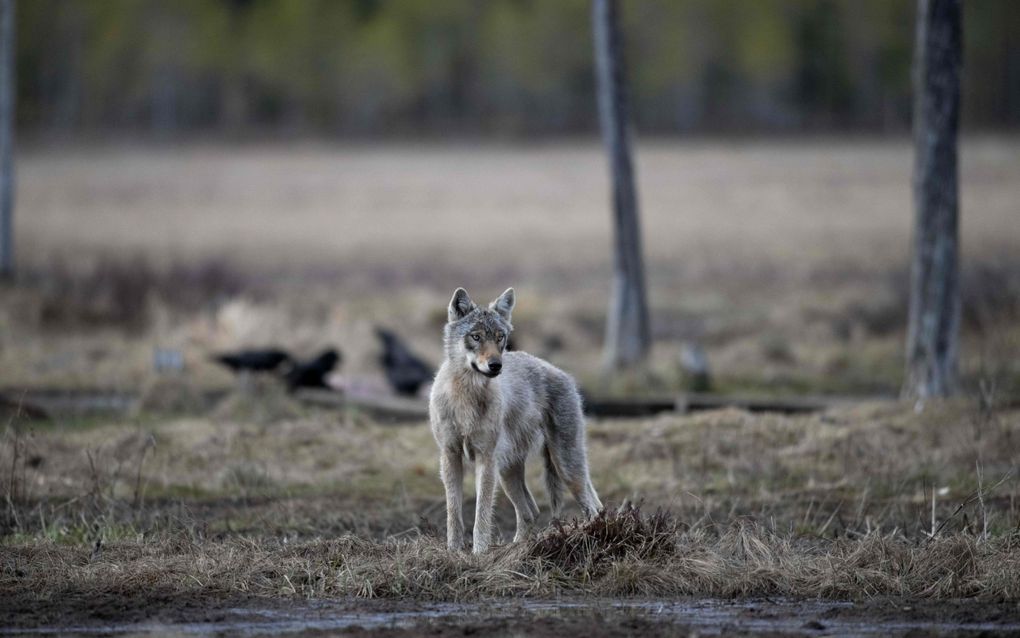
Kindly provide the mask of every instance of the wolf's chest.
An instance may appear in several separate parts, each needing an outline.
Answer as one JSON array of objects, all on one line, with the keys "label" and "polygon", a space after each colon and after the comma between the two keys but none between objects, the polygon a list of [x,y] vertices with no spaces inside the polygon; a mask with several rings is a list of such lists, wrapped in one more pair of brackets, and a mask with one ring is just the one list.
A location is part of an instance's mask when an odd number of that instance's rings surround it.
[{"label": "wolf's chest", "polygon": [[454,390],[461,390],[447,393],[445,402],[445,418],[462,437],[470,438],[483,432],[488,432],[498,427],[500,404],[498,393],[492,392],[490,388],[457,388],[455,385]]},{"label": "wolf's chest", "polygon": [[449,403],[449,417],[456,429],[462,436],[467,437],[481,430],[487,430],[492,427],[494,420],[493,402],[485,400],[459,400],[455,398]]}]

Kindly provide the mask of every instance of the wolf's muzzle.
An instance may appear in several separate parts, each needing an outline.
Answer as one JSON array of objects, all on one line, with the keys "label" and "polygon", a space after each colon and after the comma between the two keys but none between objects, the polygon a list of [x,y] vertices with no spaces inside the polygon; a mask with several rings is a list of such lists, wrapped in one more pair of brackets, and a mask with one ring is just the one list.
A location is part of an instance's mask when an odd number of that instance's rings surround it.
[{"label": "wolf's muzzle", "polygon": [[489,371],[484,371],[477,366],[474,362],[471,362],[472,369],[489,378],[493,378],[499,375],[501,371],[502,363],[490,362],[488,366]]}]

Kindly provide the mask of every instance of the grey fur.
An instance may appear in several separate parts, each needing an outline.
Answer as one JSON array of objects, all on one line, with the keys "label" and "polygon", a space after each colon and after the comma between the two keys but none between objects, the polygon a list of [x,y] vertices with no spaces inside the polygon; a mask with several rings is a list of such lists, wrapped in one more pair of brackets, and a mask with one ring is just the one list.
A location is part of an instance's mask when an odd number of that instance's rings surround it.
[{"label": "grey fur", "polygon": [[450,550],[464,549],[464,527],[462,517],[464,455],[475,461],[477,489],[473,546],[474,553],[486,552],[492,538],[492,516],[497,478],[516,511],[515,543],[526,537],[540,512],[525,482],[524,466],[529,454],[541,448],[546,462],[546,478],[554,518],[560,514],[562,486],[568,487],[588,517],[603,507],[589,477],[581,400],[573,379],[561,370],[532,355],[520,351],[504,352],[506,341],[512,329],[511,316],[515,301],[513,288],[507,290],[486,309],[473,304],[464,288],[458,288],[451,299],[444,334],[445,359],[436,375],[430,399],[430,424],[440,452],[441,476],[445,487],[447,507],[447,543]]}]

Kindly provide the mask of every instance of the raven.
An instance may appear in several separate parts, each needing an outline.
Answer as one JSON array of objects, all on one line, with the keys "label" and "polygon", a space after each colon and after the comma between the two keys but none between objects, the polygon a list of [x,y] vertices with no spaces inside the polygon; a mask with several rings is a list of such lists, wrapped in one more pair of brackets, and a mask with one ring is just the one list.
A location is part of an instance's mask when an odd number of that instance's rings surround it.
[{"label": "raven", "polygon": [[342,357],[337,350],[330,348],[322,352],[313,359],[302,362],[297,362],[284,374],[284,378],[290,391],[294,391],[298,388],[328,388],[332,387],[327,383],[327,377],[336,368]]},{"label": "raven", "polygon": [[376,333],[383,345],[383,351],[380,361],[388,381],[395,392],[401,395],[412,396],[416,395],[422,385],[431,381],[434,376],[433,368],[411,351],[396,333],[380,327],[376,327]]},{"label": "raven", "polygon": [[269,348],[265,349],[250,349],[233,352],[216,354],[211,358],[216,362],[228,368],[234,373],[251,372],[270,372],[276,370],[283,364],[292,361],[291,356],[284,351],[276,348]]}]

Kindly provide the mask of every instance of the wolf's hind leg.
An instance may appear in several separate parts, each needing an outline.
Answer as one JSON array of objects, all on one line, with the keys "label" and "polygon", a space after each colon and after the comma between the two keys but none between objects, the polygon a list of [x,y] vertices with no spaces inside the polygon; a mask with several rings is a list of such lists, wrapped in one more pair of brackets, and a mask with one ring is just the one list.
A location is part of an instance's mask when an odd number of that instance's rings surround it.
[{"label": "wolf's hind leg", "polygon": [[602,504],[586,471],[584,476],[580,476],[575,479],[571,479],[568,484],[572,493],[587,517],[594,517],[602,508]]},{"label": "wolf's hind leg", "polygon": [[526,485],[525,478],[525,467],[523,462],[511,464],[500,469],[500,480],[504,491],[514,506],[516,517],[516,529],[513,542],[521,542],[531,530],[537,516],[537,506]]},{"label": "wolf's hind leg", "polygon": [[551,515],[553,519],[557,519],[561,515],[562,509],[562,500],[563,484],[560,475],[548,444],[543,447],[543,456],[545,464],[545,476],[547,491],[549,495],[551,507]]},{"label": "wolf's hind leg", "polygon": [[583,450],[575,450],[569,459],[557,458],[557,464],[570,491],[587,517],[594,517],[602,508],[602,504],[591,482],[588,471],[587,462]]},{"label": "wolf's hind leg", "polygon": [[551,464],[559,475],[560,480],[564,481],[586,516],[591,517],[597,514],[602,508],[601,502],[593,486],[590,478],[584,442],[582,417],[578,413],[577,424],[572,430],[576,435],[570,439],[561,438],[553,441],[547,447],[547,458],[551,459]]},{"label": "wolf's hind leg", "polygon": [[569,456],[569,460],[564,459],[561,464],[564,477],[568,487],[587,517],[594,517],[602,508],[602,504],[595,490],[590,478],[587,460],[582,440],[577,446],[563,456]]},{"label": "wolf's hind leg", "polygon": [[521,483],[526,497],[528,501],[528,505],[534,519],[537,519],[540,513],[540,510],[534,497],[524,481],[524,476],[522,472],[521,477]]}]

